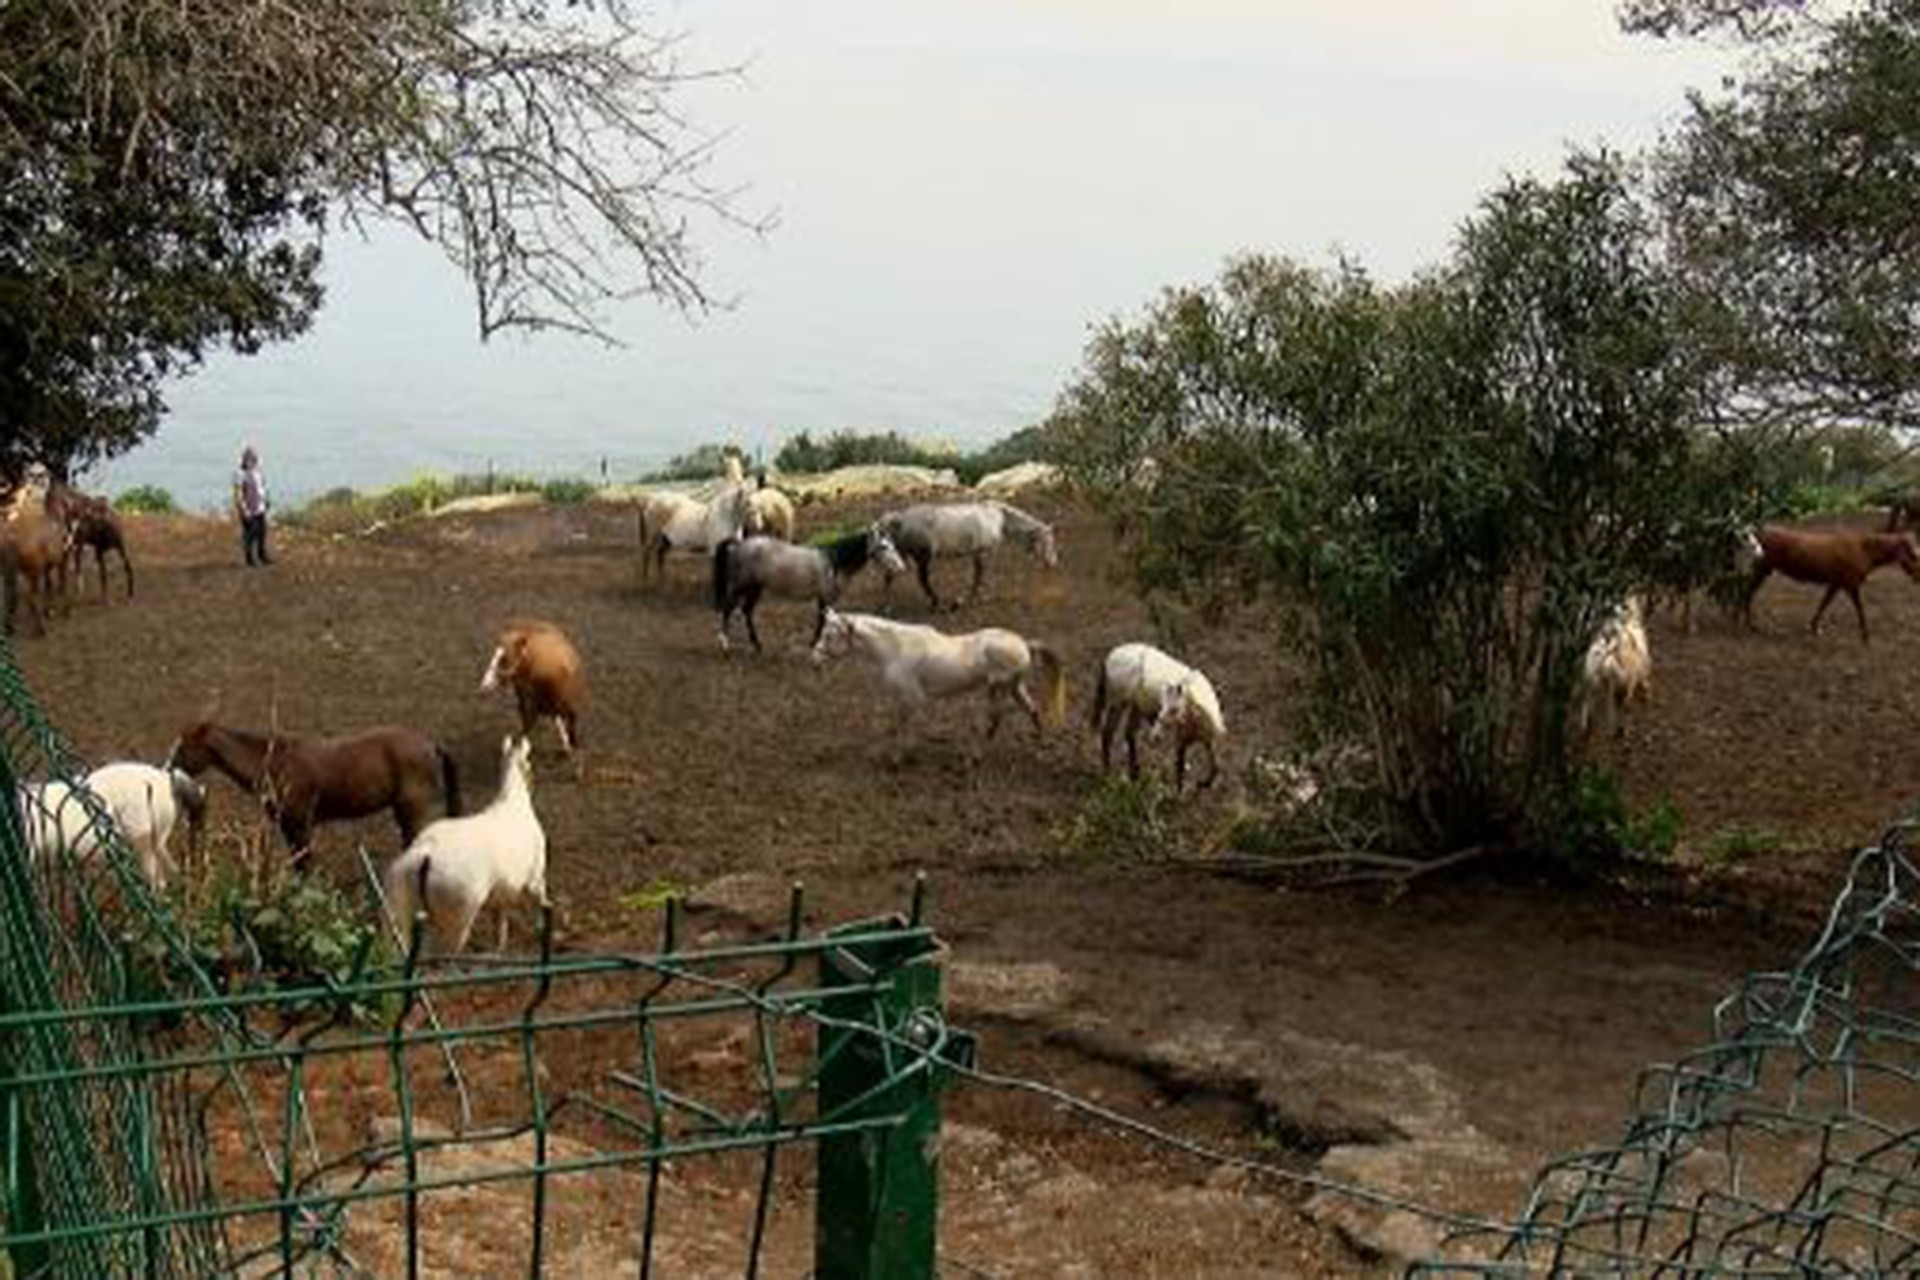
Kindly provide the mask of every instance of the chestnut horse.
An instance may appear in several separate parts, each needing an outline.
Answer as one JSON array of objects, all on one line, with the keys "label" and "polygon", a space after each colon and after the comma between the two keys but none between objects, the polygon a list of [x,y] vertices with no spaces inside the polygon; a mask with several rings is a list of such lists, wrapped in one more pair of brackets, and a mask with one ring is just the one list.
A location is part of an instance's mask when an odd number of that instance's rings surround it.
[{"label": "chestnut horse", "polygon": [[168,765],[195,777],[213,766],[259,799],[286,839],[296,872],[305,869],[313,826],[322,822],[365,817],[385,809],[392,812],[405,846],[428,823],[436,796],[443,798],[446,816],[460,815],[458,777],[452,758],[427,735],[409,728],[381,727],[338,738],[249,732],[202,721],[184,728],[168,756]]},{"label": "chestnut horse", "polygon": [[1906,533],[1863,533],[1839,530],[1806,530],[1767,525],[1756,533],[1761,552],[1746,589],[1741,612],[1751,628],[1753,599],[1768,576],[1776,572],[1794,580],[1828,587],[1811,621],[1811,630],[1817,634],[1823,615],[1838,593],[1845,592],[1855,609],[1863,642],[1868,641],[1868,625],[1859,593],[1860,586],[1875,569],[1896,562],[1913,580],[1920,581],[1920,551]]},{"label": "chestnut horse", "polygon": [[95,555],[103,603],[109,596],[106,561],[108,552],[116,552],[122,563],[128,599],[134,595],[134,576],[127,551],[124,529],[118,516],[107,499],[82,493],[56,480],[49,484],[46,501],[47,514],[62,524],[67,531],[71,562],[68,570],[76,575],[83,571],[85,552],[91,548]]},{"label": "chestnut horse", "polygon": [[66,581],[67,533],[63,526],[42,511],[33,511],[24,506],[0,527],[0,579],[4,579],[5,632],[13,635],[19,591],[18,579],[24,579],[38,634],[44,635],[51,603],[64,597]]}]

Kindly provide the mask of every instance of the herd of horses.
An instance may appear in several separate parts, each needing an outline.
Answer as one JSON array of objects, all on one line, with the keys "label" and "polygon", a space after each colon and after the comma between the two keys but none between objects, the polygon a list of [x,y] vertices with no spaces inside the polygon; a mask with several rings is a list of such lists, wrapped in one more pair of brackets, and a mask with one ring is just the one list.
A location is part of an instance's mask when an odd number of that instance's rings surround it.
[{"label": "herd of horses", "polygon": [[103,602],[109,597],[107,558],[110,553],[119,557],[129,600],[134,593],[134,580],[123,523],[107,499],[83,493],[56,478],[37,477],[13,490],[0,523],[0,590],[4,597],[4,630],[14,635],[17,612],[24,597],[38,634],[46,634],[49,616],[66,602],[73,578],[82,571],[87,550],[93,550]]},{"label": "herd of horses", "polygon": [[[579,652],[559,625],[532,620],[509,625],[486,663],[481,689],[510,688],[517,698],[520,731],[502,742],[502,787],[486,808],[467,813],[454,758],[426,732],[389,726],[338,737],[254,731],[202,721],[181,729],[163,766],[125,765],[127,798],[102,797],[114,823],[141,831],[142,868],[159,881],[165,837],[176,811],[198,818],[206,798],[197,779],[216,771],[258,801],[280,832],[297,871],[307,868],[316,825],[389,813],[403,846],[385,881],[403,922],[422,910],[438,951],[463,948],[479,909],[490,903],[546,900],[546,844],[532,801],[529,742],[537,719],[554,718],[564,752],[575,751],[586,682]],[[1026,511],[1001,501],[924,502],[901,508],[812,546],[792,542],[791,504],[770,504],[736,474],[707,502],[681,494],[649,496],[638,507],[642,583],[663,574],[670,552],[705,555],[723,651],[737,611],[755,650],[762,648],[754,611],[764,595],[811,602],[815,611],[808,655],[816,665],[844,657],[864,660],[894,705],[902,747],[914,717],[927,703],[978,693],[988,705],[983,737],[992,740],[1010,711],[1022,712],[1038,733],[1060,726],[1066,715],[1067,661],[1044,640],[995,625],[953,632],[892,617],[892,583],[912,565],[933,615],[949,614],[982,601],[987,561],[1001,544],[1014,543],[1050,569],[1060,562],[1053,528]],[[1171,740],[1173,787],[1183,790],[1190,748],[1207,755],[1203,788],[1215,781],[1226,724],[1218,694],[1205,673],[1150,645],[1134,642],[1113,647],[1096,667],[1091,725],[1100,738],[1102,769],[1110,769],[1116,739],[1124,739],[1129,774],[1140,776],[1139,737]],[[1765,527],[1743,535],[1738,557],[1749,624],[1753,596],[1773,573],[1828,588],[1811,622],[1815,631],[1835,598],[1847,596],[1868,639],[1860,586],[1879,567],[1895,565],[1920,582],[1920,548],[1905,528],[1868,532]],[[40,617],[84,547],[95,547],[105,593],[104,546],[125,557],[125,540],[110,506],[51,484],[38,504],[15,503],[6,527],[7,573],[25,578]],[[1588,654],[1587,680],[1632,698],[1644,691],[1650,669],[1643,618],[1636,602],[1607,620]],[[24,802],[44,812],[25,823],[37,850],[74,838],[72,821],[43,810],[75,799],[50,782]],[[870,568],[885,576],[884,613],[842,612],[837,606],[845,582]],[[931,572],[941,560],[971,562],[968,595],[943,600]]]}]

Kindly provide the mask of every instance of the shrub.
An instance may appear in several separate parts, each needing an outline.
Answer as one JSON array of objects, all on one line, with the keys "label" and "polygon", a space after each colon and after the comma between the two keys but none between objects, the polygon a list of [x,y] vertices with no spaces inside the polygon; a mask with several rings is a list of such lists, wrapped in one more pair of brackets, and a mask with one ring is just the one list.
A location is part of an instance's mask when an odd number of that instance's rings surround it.
[{"label": "shrub", "polygon": [[576,505],[589,501],[597,491],[596,486],[587,480],[575,478],[549,480],[539,488],[544,502],[555,505]]},{"label": "shrub", "polygon": [[1137,782],[1120,775],[1105,776],[1081,798],[1073,814],[1052,832],[1055,847],[1068,856],[1094,861],[1107,861],[1168,858],[1178,852],[1179,841],[1171,821],[1174,799],[1166,788],[1149,777]]},{"label": "shrub", "polygon": [[1570,711],[1586,646],[1606,616],[1628,592],[1691,584],[1732,557],[1731,531],[1755,517],[1757,463],[1745,439],[1696,430],[1707,396],[1685,344],[1685,318],[1617,163],[1586,156],[1559,183],[1515,182],[1486,201],[1445,268],[1389,290],[1349,262],[1324,272],[1265,257],[1234,261],[1215,285],[1168,292],[1138,324],[1109,324],[1091,342],[1079,380],[1065,392],[1052,429],[1070,480],[1105,508],[1128,543],[1143,592],[1172,592],[1214,609],[1270,593],[1311,671],[1288,711],[1331,738],[1367,741],[1382,841],[1413,858],[1479,847],[1556,852],[1566,816],[1580,806]]},{"label": "shrub", "polygon": [[113,505],[119,510],[127,512],[161,514],[176,513],[179,509],[171,493],[166,489],[152,485],[140,485],[127,489],[114,498]]},{"label": "shrub", "polygon": [[741,456],[744,466],[745,456],[736,446],[718,443],[707,443],[672,458],[660,467],[641,476],[642,483],[660,483],[712,479],[725,474],[727,454]]}]

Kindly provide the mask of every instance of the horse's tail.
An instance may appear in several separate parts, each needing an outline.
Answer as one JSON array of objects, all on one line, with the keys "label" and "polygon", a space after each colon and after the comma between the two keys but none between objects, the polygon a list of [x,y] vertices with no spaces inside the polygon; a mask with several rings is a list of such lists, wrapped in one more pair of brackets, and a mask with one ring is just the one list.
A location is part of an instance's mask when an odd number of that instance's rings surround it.
[{"label": "horse's tail", "polygon": [[738,540],[732,536],[722,540],[716,547],[713,554],[712,591],[713,603],[716,610],[726,611],[731,587],[733,553]]},{"label": "horse's tail", "polygon": [[1097,664],[1096,672],[1093,703],[1089,726],[1097,733],[1100,729],[1106,713],[1108,695],[1108,686],[1105,663],[1104,659]]},{"label": "horse's tail", "polygon": [[436,745],[435,749],[440,764],[443,792],[447,817],[460,817],[463,810],[457,767],[453,758],[444,748]]},{"label": "horse's tail", "polygon": [[1065,665],[1057,651],[1045,643],[1029,640],[1029,646],[1040,669],[1044,685],[1041,704],[1043,723],[1050,728],[1056,728],[1065,722],[1067,697]]}]

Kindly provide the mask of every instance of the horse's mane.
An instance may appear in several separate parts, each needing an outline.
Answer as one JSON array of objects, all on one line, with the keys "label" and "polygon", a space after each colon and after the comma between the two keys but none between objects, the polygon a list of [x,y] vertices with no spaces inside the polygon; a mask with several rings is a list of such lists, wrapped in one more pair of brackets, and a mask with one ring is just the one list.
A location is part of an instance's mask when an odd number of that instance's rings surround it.
[{"label": "horse's mane", "polygon": [[818,549],[825,555],[830,565],[836,573],[844,574],[856,572],[868,563],[871,553],[871,542],[870,531],[863,530],[847,534],[820,545]]},{"label": "horse's mane", "polygon": [[1050,528],[1045,522],[1019,508],[1000,500],[989,500],[985,505],[997,508],[1007,517],[1010,532],[1024,541],[1028,541]]}]

